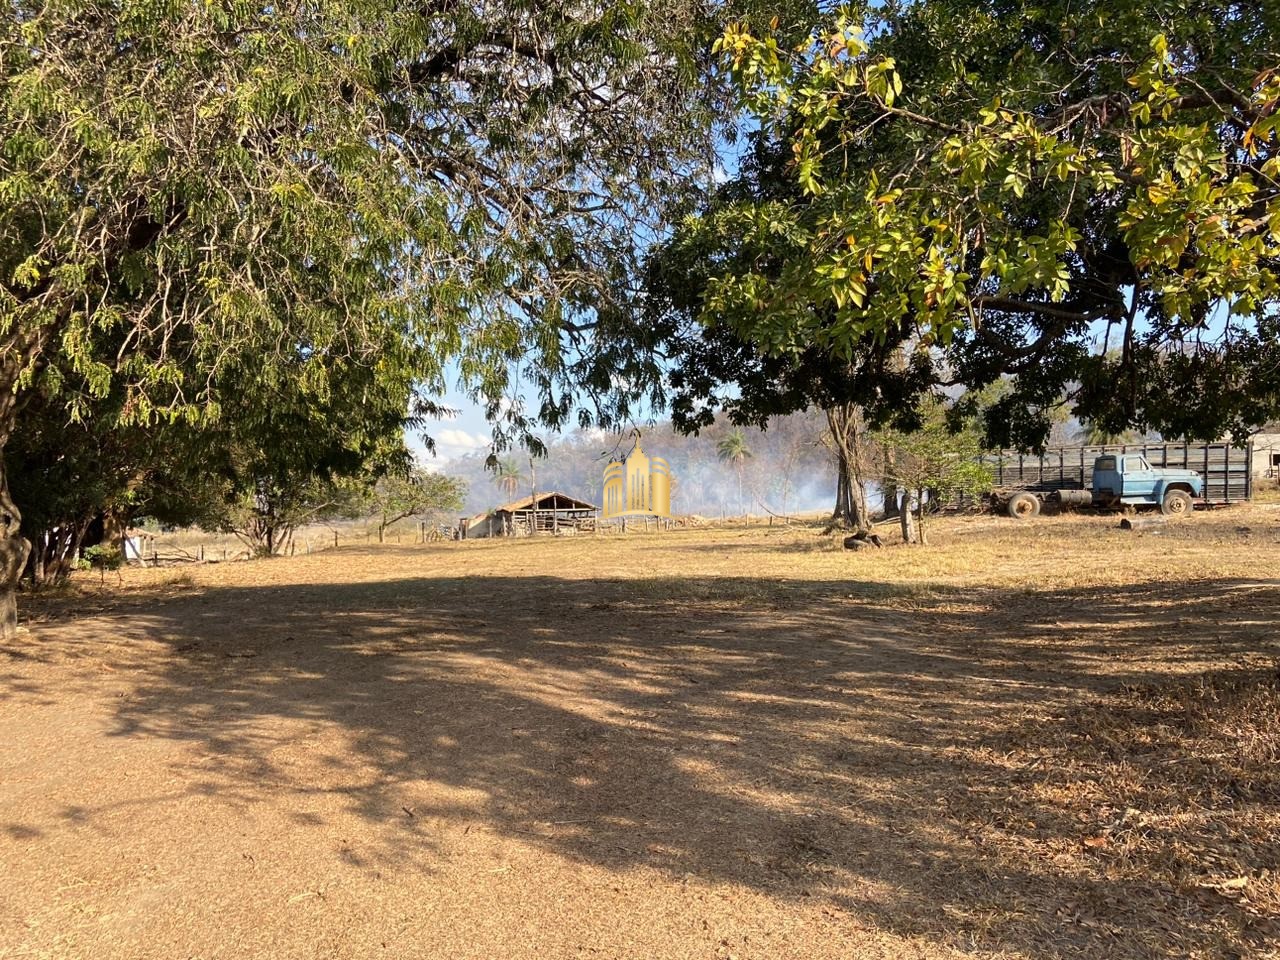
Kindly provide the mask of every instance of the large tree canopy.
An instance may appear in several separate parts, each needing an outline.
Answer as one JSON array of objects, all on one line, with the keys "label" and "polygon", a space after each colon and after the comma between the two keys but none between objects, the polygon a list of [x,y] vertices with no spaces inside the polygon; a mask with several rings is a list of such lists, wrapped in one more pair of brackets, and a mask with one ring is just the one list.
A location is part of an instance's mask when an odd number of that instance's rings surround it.
[{"label": "large tree canopy", "polygon": [[[717,98],[711,87],[699,88],[698,37],[709,22],[701,4],[677,0],[605,6],[528,3],[421,5],[384,0],[275,6],[69,0],[15,5],[3,38],[0,264],[4,387],[43,377],[77,404],[105,393],[113,376],[130,382],[129,415],[209,416],[223,372],[247,355],[262,374],[313,378],[319,391],[333,357],[408,369],[429,389],[440,388],[446,360],[457,359],[468,382],[496,402],[514,359],[533,359],[549,385],[563,369],[562,337],[574,335],[573,316],[594,308],[627,265],[644,231],[659,230],[667,201],[684,195],[710,160],[705,131]],[[2,414],[16,395],[4,389]]]},{"label": "large tree canopy", "polygon": [[[872,401],[885,388],[939,389],[951,381],[977,388],[1009,376],[1013,385],[988,416],[991,440],[1033,446],[1044,440],[1051,408],[1066,394],[1079,414],[1115,433],[1132,424],[1180,436],[1212,437],[1262,422],[1280,406],[1280,217],[1280,10],[1269,4],[1113,0],[1027,5],[1009,0],[924,0],[841,6],[798,45],[746,26],[731,28],[721,42],[745,100],[762,120],[757,162],[702,215],[686,224],[675,244],[704,251],[698,314],[704,324],[741,344],[752,376],[771,363],[793,382],[795,371],[851,363]],[[937,372],[923,383],[902,376],[918,367],[897,346],[926,359]]]},{"label": "large tree canopy", "polygon": [[[727,5],[690,0],[646,0],[617,4],[532,2],[408,4],[395,0],[323,0],[262,6],[231,0],[14,0],[0,36],[0,448],[22,426],[21,407],[38,397],[44,409],[126,425],[176,421],[201,429],[228,415],[231,397],[265,402],[284,383],[292,404],[313,402],[336,417],[356,367],[373,373],[365,388],[404,412],[412,392],[438,397],[451,370],[518,435],[537,419],[616,415],[654,378],[610,379],[606,334],[640,249],[663,229],[667,209],[708,180],[715,128],[726,103],[708,48]],[[0,469],[0,581],[11,581],[23,551]],[[532,383],[541,401],[534,410],[500,404],[515,375]]]}]

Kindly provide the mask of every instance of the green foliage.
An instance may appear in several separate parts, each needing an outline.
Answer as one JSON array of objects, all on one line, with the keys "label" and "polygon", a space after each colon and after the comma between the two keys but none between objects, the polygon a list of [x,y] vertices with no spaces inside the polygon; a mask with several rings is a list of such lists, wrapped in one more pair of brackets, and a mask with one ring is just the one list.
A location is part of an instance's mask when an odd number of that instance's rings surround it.
[{"label": "green foliage", "polygon": [[[712,137],[723,128],[726,85],[706,53],[728,10],[760,21],[754,0],[715,5],[673,0],[569,8],[523,0],[437,7],[378,0],[253,7],[229,1],[159,3],[149,0],[16,0],[0,28],[0,446],[10,446],[27,536],[88,527],[95,517],[153,511],[172,522],[234,527],[233,513],[269,539],[292,510],[302,491],[378,475],[403,456],[401,434],[445,389],[446,370],[497,419],[497,444],[528,433],[532,423],[617,417],[661,377],[650,356],[615,347],[608,333],[628,320],[620,304],[641,247],[663,230],[671,210],[709,182]],[[504,402],[522,377],[538,398],[530,408]]]},{"label": "green foliage", "polygon": [[98,544],[83,550],[83,558],[91,568],[104,571],[109,570],[117,570],[122,566],[124,561],[123,554],[119,546],[114,544]]},{"label": "green foliage", "polygon": [[909,432],[891,429],[876,433],[875,440],[887,453],[886,479],[911,492],[931,491],[938,500],[944,501],[960,495],[976,496],[991,489],[993,482],[991,471],[979,460],[984,450],[981,426],[973,418],[957,422],[955,409],[932,397],[922,407],[921,426]]},{"label": "green foliage", "polygon": [[514,498],[517,494],[524,477],[523,472],[518,462],[509,456],[499,460],[493,474],[494,483],[499,487],[508,498]]},{"label": "green foliage", "polygon": [[[607,330],[625,319],[617,304],[641,245],[662,229],[670,206],[693,194],[709,175],[709,139],[722,114],[723,89],[703,54],[724,10],[688,0],[662,0],[569,9],[525,0],[437,8],[388,0],[324,1],[304,7],[249,7],[231,2],[157,4],[148,0],[17,0],[0,35],[0,393],[40,386],[82,420],[115,390],[123,395],[110,414],[124,423],[213,424],[241,388],[259,394],[287,381],[299,394],[323,401],[353,365],[374,369],[373,388],[388,395],[441,394],[449,368],[509,431],[526,432],[533,421],[608,416],[658,376],[636,359],[632,391],[606,388],[622,357],[609,352]],[[531,410],[502,402],[518,376],[532,381],[541,401]],[[573,407],[578,386],[586,386],[593,409]],[[12,432],[12,421],[0,416],[0,442]]]},{"label": "green foliage", "polygon": [[746,460],[754,456],[744,432],[739,426],[732,430],[717,443],[717,454],[722,461],[739,466]]},{"label": "green foliage", "polygon": [[268,557],[287,551],[295,530],[310,523],[319,523],[335,519],[352,519],[366,514],[365,491],[359,483],[344,479],[334,479],[294,472],[286,476],[260,480],[253,489],[220,506],[217,515],[206,521],[212,529],[233,533],[257,556]]},{"label": "green foliage", "polygon": [[[749,170],[676,241],[709,251],[700,302],[703,319],[771,357],[865,364],[887,368],[875,345],[901,343],[937,368],[936,376],[980,387],[1012,374],[1012,388],[987,423],[993,439],[1035,446],[1048,428],[1048,411],[1070,387],[1078,413],[1116,433],[1129,426],[1207,437],[1260,422],[1280,408],[1276,317],[1280,296],[1280,26],[1266,7],[1214,0],[1192,5],[1113,0],[1021,6],[994,0],[926,0],[908,5],[844,5],[821,19],[799,45],[752,27],[730,27],[719,43],[745,105],[759,116],[772,172],[762,178]],[[1092,338],[1106,333],[1101,350],[1090,353]]]},{"label": "green foliage", "polygon": [[454,513],[462,509],[467,493],[467,483],[462,479],[414,467],[405,472],[396,471],[381,478],[373,485],[370,498],[375,512],[378,516],[380,535],[388,526],[406,518],[431,514]]}]

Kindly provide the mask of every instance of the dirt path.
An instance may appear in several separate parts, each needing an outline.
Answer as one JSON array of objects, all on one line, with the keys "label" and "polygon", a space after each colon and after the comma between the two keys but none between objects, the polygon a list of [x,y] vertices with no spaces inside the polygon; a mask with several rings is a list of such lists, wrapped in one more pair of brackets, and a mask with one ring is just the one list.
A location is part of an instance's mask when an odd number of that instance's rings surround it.
[{"label": "dirt path", "polygon": [[[990,520],[941,528],[938,548],[849,557],[802,531],[702,531],[665,537],[345,550],[289,561],[200,568],[185,579],[146,570],[95,602],[92,583],[76,617],[54,607],[0,657],[0,958],[728,958],[1261,956],[1279,939],[1280,726],[1264,722],[1275,709],[1280,540],[1274,513],[1196,519],[1165,538],[1123,539],[1095,520],[1053,520],[1031,534]],[[1111,549],[1127,568],[1091,562]]]}]

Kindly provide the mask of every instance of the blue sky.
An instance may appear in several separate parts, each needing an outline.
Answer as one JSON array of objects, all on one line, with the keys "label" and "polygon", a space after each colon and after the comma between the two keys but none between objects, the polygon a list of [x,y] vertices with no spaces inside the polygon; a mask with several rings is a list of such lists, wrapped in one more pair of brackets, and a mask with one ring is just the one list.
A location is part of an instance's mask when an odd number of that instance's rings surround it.
[{"label": "blue sky", "polygon": [[[452,387],[439,402],[458,411],[457,416],[446,419],[431,419],[426,421],[423,427],[407,430],[406,437],[410,450],[426,464],[439,466],[451,459],[473,451],[488,449],[491,437],[490,427],[484,415],[483,408]],[[426,449],[422,441],[423,432],[429,435],[435,440],[436,450],[434,457]]]}]

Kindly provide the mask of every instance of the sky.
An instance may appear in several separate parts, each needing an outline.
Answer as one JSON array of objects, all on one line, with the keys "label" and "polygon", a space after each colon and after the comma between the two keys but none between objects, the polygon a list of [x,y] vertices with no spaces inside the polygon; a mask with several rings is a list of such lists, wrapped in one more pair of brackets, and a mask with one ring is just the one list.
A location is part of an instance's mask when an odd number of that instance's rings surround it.
[{"label": "sky", "polygon": [[[429,419],[420,427],[406,430],[406,438],[409,448],[428,468],[441,467],[451,459],[479,450],[487,449],[491,441],[491,432],[482,407],[452,387],[439,402],[458,411],[455,417]],[[434,456],[428,452],[422,440],[423,432],[434,438],[436,449]]]}]

